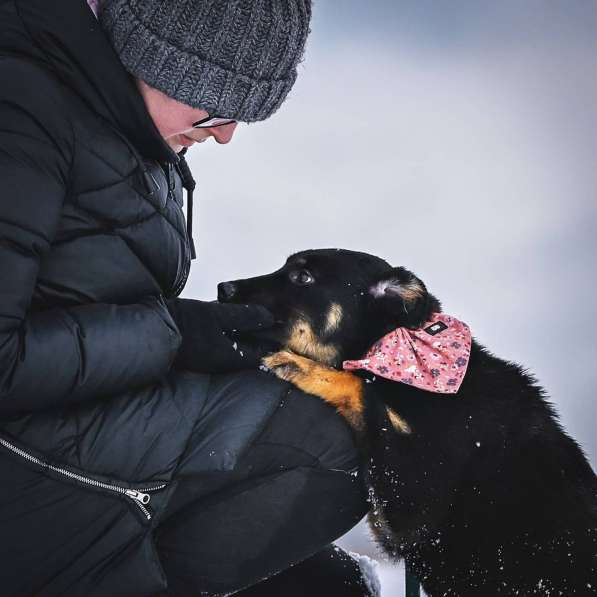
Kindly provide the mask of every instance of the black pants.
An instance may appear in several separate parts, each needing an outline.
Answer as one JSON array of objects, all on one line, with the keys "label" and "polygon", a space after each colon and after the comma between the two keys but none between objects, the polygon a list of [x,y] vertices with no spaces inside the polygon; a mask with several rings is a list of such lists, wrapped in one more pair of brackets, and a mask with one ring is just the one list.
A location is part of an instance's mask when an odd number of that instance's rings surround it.
[{"label": "black pants", "polygon": [[[297,574],[300,570],[316,579],[327,575],[317,563],[334,560],[333,552],[325,547],[356,524],[367,511],[365,492],[358,474],[358,456],[349,427],[333,409],[316,398],[292,391],[233,470],[225,473],[193,474],[193,439],[178,472],[181,481],[156,532],[158,552],[169,583],[169,595],[173,597],[227,594],[253,585],[303,560],[302,565],[279,575],[274,579],[247,591],[247,596],[281,594],[286,577],[288,595],[300,595],[296,591]],[[337,597],[362,594],[349,591],[337,566],[335,571],[329,566],[328,579],[338,578]]]}]

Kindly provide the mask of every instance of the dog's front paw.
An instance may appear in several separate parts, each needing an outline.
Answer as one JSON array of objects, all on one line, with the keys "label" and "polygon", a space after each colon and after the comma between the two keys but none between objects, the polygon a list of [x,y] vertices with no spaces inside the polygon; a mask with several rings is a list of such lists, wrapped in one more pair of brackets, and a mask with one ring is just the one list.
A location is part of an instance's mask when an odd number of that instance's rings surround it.
[{"label": "dog's front paw", "polygon": [[356,429],[360,429],[362,425],[362,380],[349,372],[339,371],[288,350],[281,350],[262,359],[262,363],[280,379],[290,382],[304,392],[321,398],[335,407],[348,421]]},{"label": "dog's front paw", "polygon": [[262,363],[273,373],[282,380],[292,382],[299,375],[303,372],[303,365],[301,362],[302,358],[288,350],[283,350],[272,354],[262,359]]}]

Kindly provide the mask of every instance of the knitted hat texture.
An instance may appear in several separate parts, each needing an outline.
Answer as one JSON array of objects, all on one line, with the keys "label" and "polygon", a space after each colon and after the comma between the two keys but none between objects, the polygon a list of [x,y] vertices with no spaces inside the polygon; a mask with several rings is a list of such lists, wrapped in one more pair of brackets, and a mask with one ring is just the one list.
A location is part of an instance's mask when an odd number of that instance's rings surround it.
[{"label": "knitted hat texture", "polygon": [[205,110],[210,114],[246,122],[264,120],[279,108],[296,80],[298,64],[301,60],[309,30],[311,14],[311,0],[104,0],[100,5],[99,20],[125,68],[133,75],[178,101]]}]

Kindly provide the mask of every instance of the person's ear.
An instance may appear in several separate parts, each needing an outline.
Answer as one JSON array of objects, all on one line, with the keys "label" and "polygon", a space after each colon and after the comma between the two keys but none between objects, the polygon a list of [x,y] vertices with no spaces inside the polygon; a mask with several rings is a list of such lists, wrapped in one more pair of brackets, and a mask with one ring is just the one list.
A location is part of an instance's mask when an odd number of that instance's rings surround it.
[{"label": "person's ear", "polygon": [[434,308],[439,311],[439,304],[428,292],[423,282],[411,272],[402,267],[396,267],[387,272],[373,283],[369,288],[370,306],[371,314],[378,325],[384,328],[393,329],[397,327],[403,327],[416,328],[421,326],[429,317]]}]

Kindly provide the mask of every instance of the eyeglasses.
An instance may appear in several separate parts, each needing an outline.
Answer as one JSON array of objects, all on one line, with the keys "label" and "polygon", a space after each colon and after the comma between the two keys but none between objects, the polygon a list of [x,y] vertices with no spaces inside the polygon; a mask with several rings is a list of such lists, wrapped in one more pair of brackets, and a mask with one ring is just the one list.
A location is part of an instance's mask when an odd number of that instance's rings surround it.
[{"label": "eyeglasses", "polygon": [[226,125],[238,122],[233,119],[218,117],[220,116],[207,116],[207,117],[198,121],[193,123],[192,127],[197,129],[212,128]]}]

